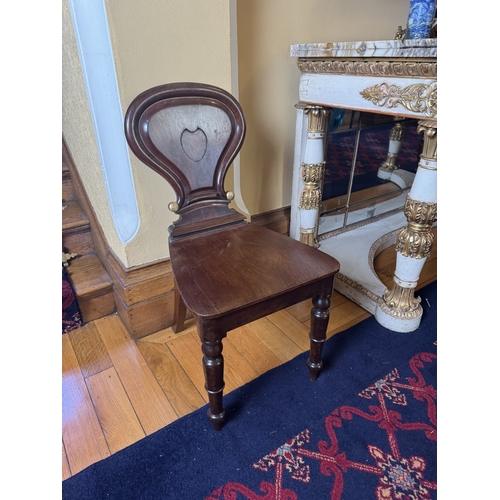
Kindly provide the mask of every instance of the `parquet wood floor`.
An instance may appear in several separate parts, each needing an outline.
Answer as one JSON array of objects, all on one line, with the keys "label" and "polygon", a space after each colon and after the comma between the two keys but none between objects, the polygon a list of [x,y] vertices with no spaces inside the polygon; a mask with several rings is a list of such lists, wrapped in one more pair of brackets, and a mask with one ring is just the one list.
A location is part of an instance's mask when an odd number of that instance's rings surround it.
[{"label": "parquet wood floor", "polygon": [[[187,320],[185,331],[175,334],[168,328],[136,341],[131,339],[119,317],[115,314],[94,321],[62,337],[62,480],[66,479],[94,463],[104,459],[207,403],[201,359],[201,350],[193,319]],[[230,332],[224,342],[226,394],[273,368],[309,349],[308,331],[309,327],[310,301],[306,301]],[[365,310],[335,291],[332,300],[327,338],[371,316]],[[379,254],[375,260],[375,268],[381,280],[390,286],[395,264],[395,247],[390,247]],[[420,277],[419,288],[437,279],[437,237],[431,255],[427,260]],[[231,366],[238,366],[238,370],[232,370]]]}]

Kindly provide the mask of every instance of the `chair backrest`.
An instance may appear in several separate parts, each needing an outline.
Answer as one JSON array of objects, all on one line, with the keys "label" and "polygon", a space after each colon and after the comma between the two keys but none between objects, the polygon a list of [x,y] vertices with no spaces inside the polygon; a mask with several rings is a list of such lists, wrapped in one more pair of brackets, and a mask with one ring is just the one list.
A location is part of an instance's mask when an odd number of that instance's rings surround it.
[{"label": "chair backrest", "polygon": [[130,148],[138,158],[168,181],[176,193],[177,201],[169,204],[169,209],[180,215],[170,228],[171,237],[182,236],[217,226],[244,221],[244,216],[228,207],[232,194],[224,191],[224,179],[228,169],[241,147],[245,136],[245,120],[240,106],[234,97],[222,89],[210,85],[195,83],[173,83],[159,86],[146,91],[137,96],[130,105],[125,116],[125,134]]}]

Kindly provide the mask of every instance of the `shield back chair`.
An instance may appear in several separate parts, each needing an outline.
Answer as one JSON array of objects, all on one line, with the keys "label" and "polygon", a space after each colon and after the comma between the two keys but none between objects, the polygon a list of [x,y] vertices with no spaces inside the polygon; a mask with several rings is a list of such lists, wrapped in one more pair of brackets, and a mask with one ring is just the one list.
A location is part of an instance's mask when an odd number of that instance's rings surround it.
[{"label": "shield back chair", "polygon": [[224,191],[224,178],[229,167],[242,146],[245,134],[245,119],[238,101],[224,90],[209,85],[193,83],[176,83],[158,86],[142,93],[130,104],[125,117],[125,133],[130,148],[137,157],[170,183],[177,198],[167,206],[180,217],[169,227],[169,248],[174,284],[175,305],[173,331],[182,331],[187,306],[195,318],[203,356],[202,361],[209,402],[208,417],[217,431],[221,429],[226,414],[223,406],[224,368],[222,341],[229,331],[302,301],[312,298],[310,338],[310,354],[307,362],[311,380],[315,380],[322,367],[321,353],[326,336],[334,279],[340,267],[336,259],[312,247],[283,235],[246,221],[245,217],[228,206],[234,194]]}]

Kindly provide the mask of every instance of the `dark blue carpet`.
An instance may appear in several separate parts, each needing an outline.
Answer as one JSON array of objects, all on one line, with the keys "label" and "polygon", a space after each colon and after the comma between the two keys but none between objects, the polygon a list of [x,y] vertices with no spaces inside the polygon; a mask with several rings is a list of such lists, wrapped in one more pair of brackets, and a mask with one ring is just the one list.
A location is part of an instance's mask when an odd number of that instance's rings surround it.
[{"label": "dark blue carpet", "polygon": [[433,283],[418,292],[424,311],[421,327],[410,334],[393,333],[381,327],[372,317],[327,341],[323,353],[325,365],[317,381],[309,382],[305,353],[226,396],[227,422],[220,433],[215,432],[206,418],[206,407],[178,420],[165,428],[63,482],[63,500],[104,499],[308,499],[409,499],[420,500],[436,498],[436,386],[437,284]]}]

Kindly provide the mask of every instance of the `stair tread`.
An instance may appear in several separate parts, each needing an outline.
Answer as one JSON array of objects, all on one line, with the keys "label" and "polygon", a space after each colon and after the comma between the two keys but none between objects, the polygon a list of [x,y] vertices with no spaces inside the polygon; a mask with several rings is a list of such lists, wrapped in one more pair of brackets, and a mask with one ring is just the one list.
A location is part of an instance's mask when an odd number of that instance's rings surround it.
[{"label": "stair tread", "polygon": [[77,296],[81,296],[90,294],[94,294],[98,295],[112,290],[112,280],[96,254],[88,254],[77,257],[71,261],[67,270]]},{"label": "stair tread", "polygon": [[90,224],[89,220],[77,202],[73,201],[64,204],[65,208],[62,212],[62,225],[63,231],[70,229],[89,226]]},{"label": "stair tread", "polygon": [[[76,196],[80,190],[73,190],[72,172],[73,168],[71,157],[66,157],[68,153],[63,139],[62,177],[62,242],[63,252],[77,255],[69,261],[67,272],[71,282],[85,323],[116,312],[116,307],[113,282],[96,252],[91,227],[91,220],[80,205]],[[84,193],[81,198],[85,199]]]}]

